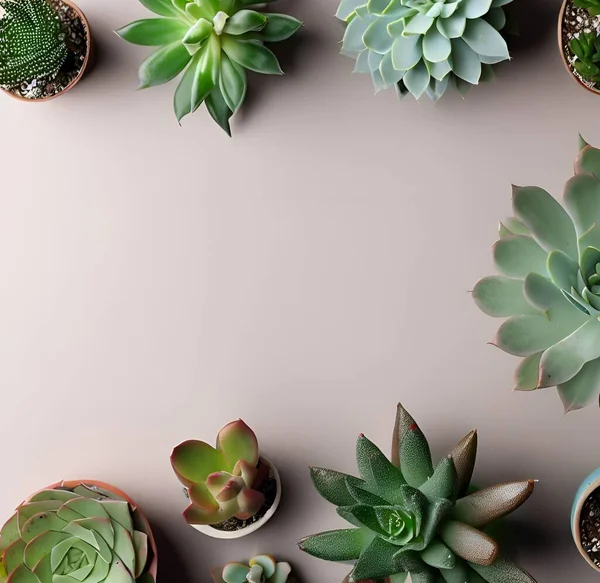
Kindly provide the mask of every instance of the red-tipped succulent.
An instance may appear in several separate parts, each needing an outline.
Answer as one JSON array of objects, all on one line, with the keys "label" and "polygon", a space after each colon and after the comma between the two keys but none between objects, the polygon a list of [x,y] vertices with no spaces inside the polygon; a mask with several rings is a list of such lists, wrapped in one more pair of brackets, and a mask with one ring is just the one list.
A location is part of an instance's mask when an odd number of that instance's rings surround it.
[{"label": "red-tipped succulent", "polygon": [[202,441],[192,440],[183,442],[174,449],[171,458],[172,466],[178,478],[188,491],[191,504],[183,514],[189,524],[204,525],[212,525],[221,523],[235,517],[241,520],[246,520],[257,514],[265,502],[265,496],[257,489],[264,478],[258,468],[259,458],[258,442],[253,431],[241,419],[232,422],[223,427],[218,434],[215,448]]}]

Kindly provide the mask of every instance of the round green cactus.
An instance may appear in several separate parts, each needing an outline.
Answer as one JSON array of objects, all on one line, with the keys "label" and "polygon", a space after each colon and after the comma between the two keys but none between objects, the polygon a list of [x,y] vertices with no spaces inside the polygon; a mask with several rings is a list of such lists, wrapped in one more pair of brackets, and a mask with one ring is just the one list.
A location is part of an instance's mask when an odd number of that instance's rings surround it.
[{"label": "round green cactus", "polygon": [[114,492],[79,482],[63,484],[40,491],[23,503],[3,527],[0,536],[0,549],[8,577],[7,583],[134,583],[155,583],[156,567],[150,530],[147,522],[135,507]]},{"label": "round green cactus", "polygon": [[316,489],[327,500],[336,505],[338,514],[355,528],[330,531],[307,537],[299,542],[300,549],[316,557],[332,561],[354,561],[354,567],[347,581],[366,582],[383,580],[387,583],[437,583],[443,580],[448,583],[487,582],[535,583],[534,578],[500,555],[497,542],[480,529],[518,508],[533,493],[534,480],[506,483],[475,491],[470,486],[477,448],[477,437],[474,431],[461,440],[434,469],[427,440],[413,419],[403,407],[398,405],[391,461],[363,434],[358,437],[356,453],[360,478],[321,468],[312,468],[311,473]]},{"label": "round green cactus", "polygon": [[493,248],[495,266],[501,274],[487,277],[478,282],[473,291],[473,297],[482,311],[494,317],[507,317],[492,343],[506,352],[523,358],[515,373],[515,389],[526,391],[556,386],[567,411],[582,408],[598,397],[600,386],[600,183],[600,151],[583,142],[575,166],[575,175],[566,184],[564,194],[564,208],[546,191],[537,187],[513,187],[513,215],[500,225],[500,239]]},{"label": "round green cactus", "polygon": [[263,43],[281,41],[291,37],[303,23],[288,15],[265,13],[249,8],[261,2],[254,0],[140,0],[141,4],[161,17],[136,21],[116,31],[125,40],[139,45],[160,46],[140,67],[140,89],[167,83],[184,71],[175,94],[174,107],[178,121],[195,111],[204,103],[214,120],[230,135],[230,118],[244,102],[247,87],[246,70],[267,74],[282,74],[277,58]]},{"label": "round green cactus", "polygon": [[510,58],[506,43],[499,31],[505,27],[506,19],[503,6],[512,0],[342,0],[337,13],[338,18],[348,23],[343,40],[342,53],[356,59],[356,72],[371,74],[376,91],[394,86],[401,97],[411,93],[418,100],[424,93],[434,100],[438,100],[452,83],[462,94],[471,87],[492,76],[491,65]]}]

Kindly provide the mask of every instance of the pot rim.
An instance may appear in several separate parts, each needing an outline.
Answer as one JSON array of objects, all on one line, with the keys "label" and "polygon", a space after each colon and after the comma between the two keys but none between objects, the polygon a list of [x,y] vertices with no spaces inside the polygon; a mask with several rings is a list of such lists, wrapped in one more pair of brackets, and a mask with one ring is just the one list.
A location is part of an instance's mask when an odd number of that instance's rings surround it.
[{"label": "pot rim", "polygon": [[251,525],[236,531],[221,531],[209,525],[189,525],[202,533],[216,539],[226,539],[230,540],[237,539],[247,536],[255,532],[270,520],[278,508],[280,503],[282,491],[280,475],[276,467],[270,459],[265,456],[261,455],[260,459],[270,467],[276,482],[277,490],[276,496],[272,505],[261,519]]},{"label": "pot rim", "polygon": [[72,8],[78,15],[82,22],[86,32],[87,42],[87,48],[85,58],[78,75],[61,91],[51,96],[35,99],[28,99],[21,96],[17,95],[6,89],[0,88],[2,92],[14,99],[21,102],[34,103],[43,103],[52,100],[65,94],[78,84],[82,78],[88,66],[92,49],[92,39],[91,28],[88,19],[80,8],[71,0],[59,0]]},{"label": "pot rim", "polygon": [[579,84],[579,85],[593,94],[600,95],[600,89],[596,89],[588,86],[579,79],[573,72],[566,58],[563,45],[563,26],[564,16],[567,5],[571,0],[563,0],[561,8],[559,12],[557,32],[559,50],[562,61],[571,78]]},{"label": "pot rim", "polygon": [[580,518],[582,509],[585,502],[591,493],[600,488],[600,470],[595,470],[583,481],[576,494],[572,510],[571,525],[572,535],[576,546],[579,552],[589,565],[595,570],[600,572],[600,567],[593,562],[581,544],[581,539]]}]

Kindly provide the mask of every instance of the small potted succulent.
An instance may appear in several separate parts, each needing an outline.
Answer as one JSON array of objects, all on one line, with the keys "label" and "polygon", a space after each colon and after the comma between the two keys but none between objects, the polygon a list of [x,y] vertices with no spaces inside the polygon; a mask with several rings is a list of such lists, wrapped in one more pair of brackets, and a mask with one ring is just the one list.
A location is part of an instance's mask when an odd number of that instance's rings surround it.
[{"label": "small potted succulent", "polygon": [[423,94],[434,100],[439,99],[451,85],[464,95],[472,85],[493,78],[492,65],[510,58],[507,46],[502,34],[506,24],[504,8],[511,0],[368,0],[341,0],[336,16],[346,24],[341,53],[356,60],[355,72],[365,73],[371,76],[376,92],[393,86],[400,97],[410,94],[418,100]]},{"label": "small potted succulent", "polygon": [[122,492],[107,484],[90,480],[65,481],[49,486],[30,497],[18,507],[15,513],[3,526],[0,535],[1,563],[10,583],[56,583],[60,582],[99,583],[156,583],[157,555],[155,542],[148,521],[136,504]]},{"label": "small potted succulent", "polygon": [[564,64],[570,74],[580,85],[594,93],[600,93],[600,0],[564,0],[559,14],[558,35],[559,47]]},{"label": "small potted succulent", "polygon": [[237,562],[233,562],[213,570],[212,575],[214,583],[293,583],[293,579],[291,573],[291,566],[286,562],[277,562],[273,556],[269,555],[257,555],[250,560],[247,564]]},{"label": "small potted succulent", "polygon": [[186,441],[176,447],[171,455],[171,462],[175,473],[185,488],[190,504],[183,514],[187,522],[201,532],[214,538],[231,539],[246,536],[262,527],[275,513],[281,499],[281,484],[278,471],[270,461],[259,453],[257,438],[252,430],[241,420],[230,422],[218,432],[215,448],[204,442],[195,440]]},{"label": "small potted succulent", "polygon": [[230,118],[241,106],[245,100],[247,85],[247,71],[275,75],[283,74],[276,56],[264,45],[289,39],[303,25],[300,21],[288,15],[262,12],[260,0],[215,0],[208,2],[200,0],[139,0],[159,17],[139,20],[116,31],[119,36],[134,44],[160,47],[146,59],[139,69],[140,89],[167,83],[182,73],[174,98],[174,109],[178,122],[186,115],[194,112],[204,103],[209,113],[217,124],[231,136]]},{"label": "small potted succulent", "polygon": [[515,373],[515,390],[527,391],[556,386],[566,412],[582,408],[599,397],[600,387],[600,183],[600,152],[581,139],[579,155],[575,163],[575,175],[566,183],[563,197],[564,207],[547,192],[539,187],[513,187],[512,203],[514,215],[500,223],[499,238],[493,248],[494,264],[500,275],[487,276],[477,283],[473,291],[473,297],[479,308],[488,315],[507,319],[500,327],[491,344],[521,359]]},{"label": "small potted succulent", "polygon": [[80,81],[88,64],[91,48],[91,38],[89,24],[82,11],[70,0],[0,0],[0,11],[4,13],[0,18],[0,88],[7,94],[22,101],[39,102],[47,101],[66,93]]},{"label": "small potted succulent", "polygon": [[597,571],[600,571],[600,550],[599,546],[600,536],[600,469],[593,472],[584,480],[576,493],[572,508],[571,519],[571,530],[577,548],[588,564]]},{"label": "small potted succulent", "polygon": [[536,583],[530,575],[499,554],[499,544],[482,528],[513,511],[528,499],[534,488],[534,480],[505,483],[477,490],[470,485],[477,449],[477,436],[475,431],[468,434],[434,468],[427,440],[414,420],[403,407],[399,404],[394,431],[391,462],[371,441],[361,434],[357,440],[356,455],[360,478],[323,468],[311,468],[311,476],[317,491],[328,501],[337,506],[337,513],[354,527],[329,531],[303,538],[298,544],[301,550],[321,559],[354,563],[353,569],[346,581],[400,583],[407,581],[430,583],[442,580],[461,582],[481,580],[488,582]]}]

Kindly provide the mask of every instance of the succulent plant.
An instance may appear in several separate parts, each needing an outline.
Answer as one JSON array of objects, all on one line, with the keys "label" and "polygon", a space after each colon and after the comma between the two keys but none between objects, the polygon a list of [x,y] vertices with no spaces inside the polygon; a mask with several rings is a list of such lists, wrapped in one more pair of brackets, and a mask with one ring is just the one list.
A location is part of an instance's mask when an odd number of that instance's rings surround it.
[{"label": "succulent plant", "polygon": [[356,455],[360,478],[323,468],[311,468],[311,475],[316,489],[328,501],[336,505],[338,514],[355,528],[334,530],[307,537],[298,543],[301,550],[319,558],[333,561],[356,562],[347,581],[385,580],[390,583],[437,583],[441,581],[461,583],[483,579],[489,583],[534,583],[534,578],[500,555],[497,542],[480,529],[517,508],[529,497],[535,485],[532,480],[497,485],[473,492],[470,483],[476,456],[477,436],[475,431],[468,433],[434,469],[428,443],[423,433],[402,405],[398,405],[393,441],[391,462],[371,441],[361,434],[357,440]]},{"label": "succulent plant", "polygon": [[259,458],[258,442],[252,430],[241,419],[230,423],[219,431],[215,448],[202,441],[192,440],[186,441],[176,447],[171,456],[172,466],[177,476],[188,492],[191,504],[183,515],[190,524],[207,525],[217,524],[235,517],[241,520],[247,520],[256,514],[262,507],[265,502],[264,494],[254,488],[259,488],[265,476],[258,468]]},{"label": "succulent plant", "polygon": [[573,0],[573,4],[581,8],[586,9],[591,16],[596,16],[600,15],[600,0]]},{"label": "succulent plant", "polygon": [[491,65],[510,58],[507,45],[499,31],[505,27],[506,19],[503,6],[512,0],[342,0],[336,16],[348,24],[343,39],[342,53],[356,59],[356,72],[371,74],[376,91],[394,86],[401,97],[409,93],[418,99],[425,93],[433,100],[438,100],[452,83],[461,93],[491,76]]},{"label": "succulent plant", "polygon": [[547,192],[539,187],[514,187],[512,204],[514,215],[500,224],[500,239],[493,247],[494,264],[501,274],[485,277],[474,287],[473,296],[480,309],[490,316],[508,318],[500,327],[492,343],[504,351],[523,358],[515,373],[515,389],[525,391],[556,386],[566,411],[582,408],[598,397],[600,390],[600,212],[600,151],[582,141],[580,152],[575,164],[575,174],[566,184],[563,197],[564,207]]},{"label": "succulent plant", "polygon": [[135,507],[117,493],[99,486],[80,482],[63,482],[33,495],[17,508],[15,513],[2,528],[0,535],[0,546],[2,561],[8,575],[7,583],[154,583],[156,575],[154,544],[147,521]]},{"label": "succulent plant", "polygon": [[188,114],[196,111],[203,101],[214,120],[230,135],[229,119],[241,106],[245,98],[247,85],[246,70],[267,74],[283,74],[277,58],[263,43],[283,41],[292,36],[302,24],[299,20],[284,14],[265,14],[251,7],[261,3],[257,0],[140,0],[141,4],[161,17],[136,21],[116,31],[124,39],[135,44],[161,47],[142,64],[139,73],[141,89],[166,83],[185,71],[175,92],[174,107],[178,121]]},{"label": "succulent plant", "polygon": [[0,7],[5,11],[0,20],[0,85],[10,87],[44,76],[56,74],[66,60],[68,51],[62,26],[58,15],[46,0],[0,0]]},{"label": "succulent plant", "polygon": [[212,575],[215,583],[288,583],[291,571],[291,566],[285,562],[276,562],[275,558],[269,555],[259,555],[252,558],[247,565],[239,562],[233,562],[214,570]]},{"label": "succulent plant", "polygon": [[571,51],[577,58],[573,63],[573,67],[582,78],[593,83],[600,83],[600,67],[598,64],[600,61],[600,36],[592,32],[587,33],[583,32],[577,37],[572,38],[568,45]]}]

